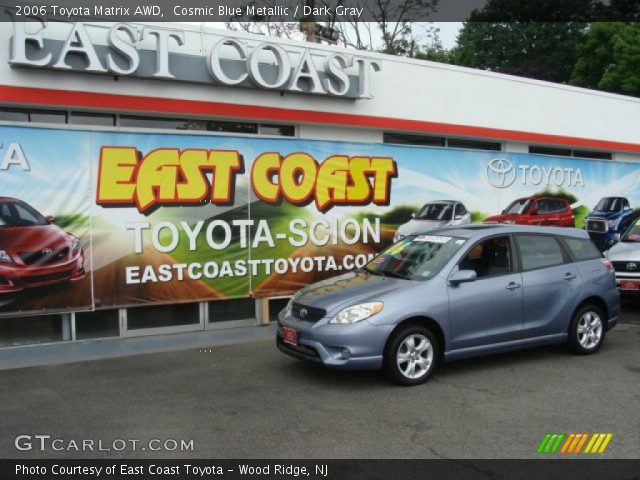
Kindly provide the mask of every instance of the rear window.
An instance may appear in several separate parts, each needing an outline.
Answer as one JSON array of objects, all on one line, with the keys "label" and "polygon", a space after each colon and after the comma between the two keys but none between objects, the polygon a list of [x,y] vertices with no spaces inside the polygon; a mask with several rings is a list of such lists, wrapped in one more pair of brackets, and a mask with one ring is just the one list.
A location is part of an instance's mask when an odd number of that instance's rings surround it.
[{"label": "rear window", "polygon": [[594,260],[602,257],[602,255],[589,239],[565,237],[562,237],[576,261]]},{"label": "rear window", "polygon": [[533,270],[558,265],[564,263],[564,257],[561,246],[553,236],[533,235],[518,235],[516,239],[520,253],[522,264],[523,271]]}]

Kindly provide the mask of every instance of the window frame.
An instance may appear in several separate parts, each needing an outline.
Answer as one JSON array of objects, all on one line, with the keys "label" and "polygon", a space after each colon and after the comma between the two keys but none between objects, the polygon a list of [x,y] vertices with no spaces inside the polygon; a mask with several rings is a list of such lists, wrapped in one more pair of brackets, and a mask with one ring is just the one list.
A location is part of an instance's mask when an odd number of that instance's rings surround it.
[{"label": "window frame", "polygon": [[461,258],[457,261],[455,266],[457,267],[458,271],[466,269],[460,269],[460,265],[466,257],[477,245],[493,239],[504,237],[508,237],[510,247],[509,252],[511,271],[506,273],[502,273],[479,277],[477,277],[476,281],[480,281],[509,275],[517,273],[521,273],[521,265],[516,253],[514,237],[512,233],[503,233],[499,234],[494,234],[483,237],[470,245],[464,252]]},{"label": "window frame", "polygon": [[[568,254],[571,258],[571,263],[575,263],[591,261],[602,259],[605,257],[597,248],[589,238],[574,237],[559,235],[558,237],[560,241],[565,248]],[[592,244],[593,248],[599,255],[598,257],[586,259],[578,259],[566,240],[573,239],[577,240],[586,241]]]},{"label": "window frame", "polygon": [[[516,247],[516,251],[518,258],[518,263],[520,267],[520,272],[524,274],[530,272],[570,264],[574,262],[567,249],[561,240],[558,235],[540,232],[518,232],[513,234]],[[563,262],[558,264],[550,265],[529,269],[525,269],[522,254],[518,240],[519,237],[524,237],[527,236],[536,236],[549,237],[554,239],[558,245],[562,254]]]}]

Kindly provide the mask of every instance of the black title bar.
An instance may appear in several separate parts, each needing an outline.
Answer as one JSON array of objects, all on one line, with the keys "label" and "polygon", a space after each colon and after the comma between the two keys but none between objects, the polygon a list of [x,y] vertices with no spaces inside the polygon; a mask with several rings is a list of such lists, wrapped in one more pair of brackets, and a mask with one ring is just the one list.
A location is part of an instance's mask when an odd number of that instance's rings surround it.
[{"label": "black title bar", "polygon": [[201,460],[120,460],[0,460],[0,476],[3,480],[60,479],[82,480],[87,479],[146,479],[169,480],[195,478],[235,480],[244,479],[297,480],[303,479],[318,480],[352,480],[431,479],[435,480],[514,479],[555,479],[578,478],[582,480],[612,480],[636,478],[640,471],[640,460],[413,460]]},{"label": "black title bar", "polygon": [[154,22],[313,22],[328,24],[339,22],[407,22],[430,21],[446,22],[452,21],[527,22],[531,21],[582,22],[605,21],[640,21],[640,0],[530,0],[519,2],[511,0],[152,0],[139,4],[117,0],[74,0],[24,1],[8,2],[4,0],[1,21],[26,20],[31,16],[43,17],[63,21]]}]

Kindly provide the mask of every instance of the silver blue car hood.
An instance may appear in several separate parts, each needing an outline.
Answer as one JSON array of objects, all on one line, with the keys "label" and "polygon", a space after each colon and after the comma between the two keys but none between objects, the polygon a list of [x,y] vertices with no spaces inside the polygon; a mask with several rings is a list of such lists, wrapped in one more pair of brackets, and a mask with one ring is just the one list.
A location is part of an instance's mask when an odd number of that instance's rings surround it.
[{"label": "silver blue car hood", "polygon": [[405,288],[413,286],[416,282],[408,280],[385,277],[369,274],[365,272],[358,273],[352,272],[310,285],[301,290],[295,299],[296,303],[326,310],[329,315],[347,306],[370,301],[384,301],[384,296],[388,291],[397,290],[401,286]]}]

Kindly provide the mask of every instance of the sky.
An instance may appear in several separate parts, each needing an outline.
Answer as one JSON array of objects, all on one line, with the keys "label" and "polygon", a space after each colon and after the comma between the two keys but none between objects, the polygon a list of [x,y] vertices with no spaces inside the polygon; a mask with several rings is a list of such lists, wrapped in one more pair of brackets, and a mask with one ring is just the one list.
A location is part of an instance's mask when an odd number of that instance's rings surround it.
[{"label": "sky", "polygon": [[[435,27],[440,29],[439,36],[444,48],[450,49],[456,45],[456,38],[460,29],[462,28],[462,22],[414,22],[417,25],[427,28],[430,23]],[[215,28],[226,28],[226,24],[222,23],[205,22],[205,25]]]}]

